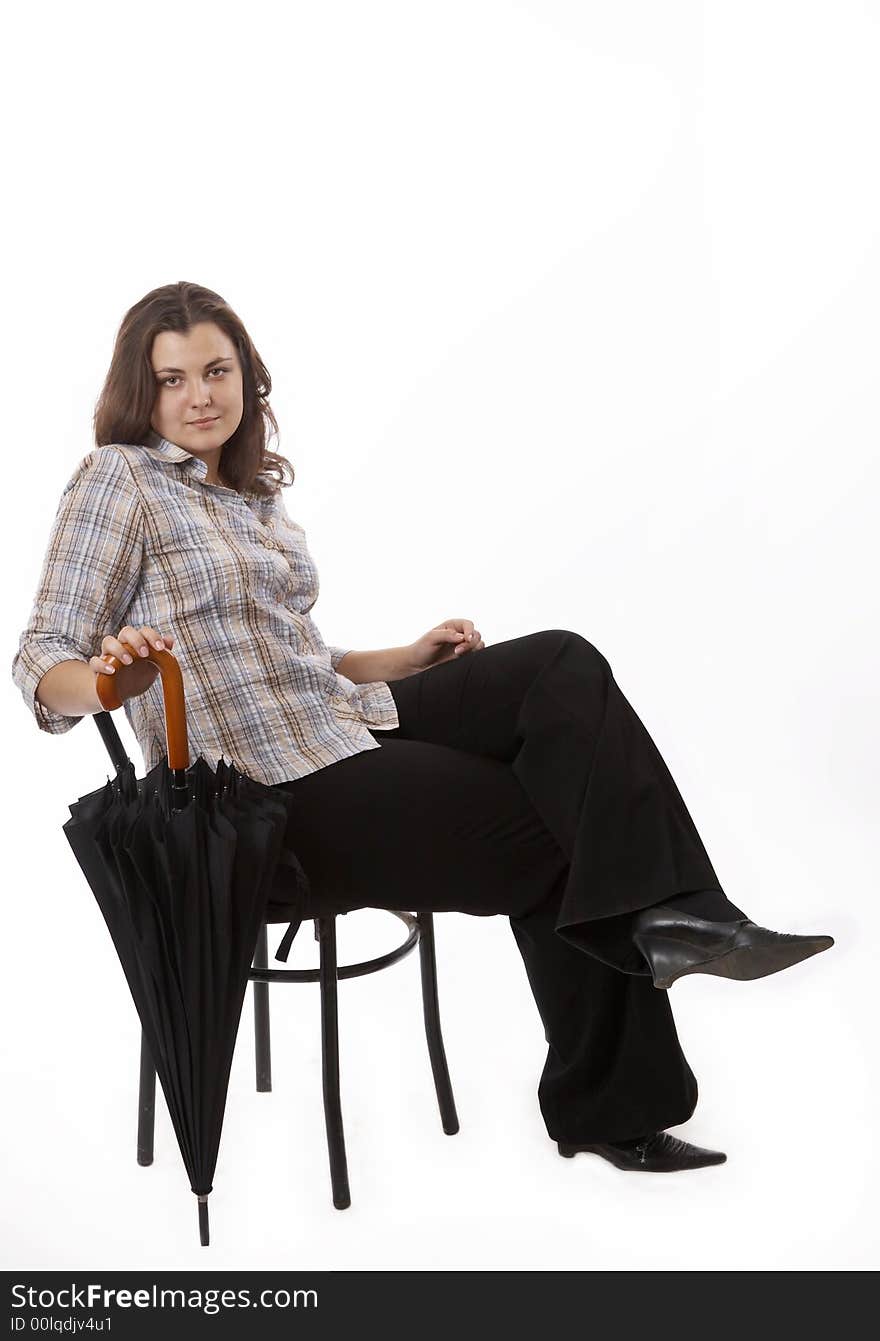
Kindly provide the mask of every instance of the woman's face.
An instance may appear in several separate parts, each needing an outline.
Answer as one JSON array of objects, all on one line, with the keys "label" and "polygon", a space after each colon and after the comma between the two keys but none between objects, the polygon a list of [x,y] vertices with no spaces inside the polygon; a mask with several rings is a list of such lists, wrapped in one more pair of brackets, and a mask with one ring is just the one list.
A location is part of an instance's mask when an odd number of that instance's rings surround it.
[{"label": "woman's face", "polygon": [[[234,343],[220,327],[211,321],[194,324],[188,334],[168,331],[159,333],[153,341],[151,361],[157,385],[150,425],[164,438],[207,462],[209,475],[216,475],[222,447],[238,428],[243,415],[243,391],[242,372]],[[202,428],[195,422],[207,418],[213,422]]]}]

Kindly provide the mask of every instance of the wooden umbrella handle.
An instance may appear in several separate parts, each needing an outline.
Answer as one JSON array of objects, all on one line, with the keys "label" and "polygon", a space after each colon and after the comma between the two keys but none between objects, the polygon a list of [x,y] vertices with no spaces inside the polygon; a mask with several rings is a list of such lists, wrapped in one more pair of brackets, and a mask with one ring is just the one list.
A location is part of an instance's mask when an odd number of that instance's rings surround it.
[{"label": "wooden umbrella handle", "polygon": [[[150,648],[147,657],[158,665],[162,682],[165,716],[168,766],[172,769],[187,769],[190,762],[183,687],[183,678],[179,663],[170,651]],[[97,674],[97,695],[104,709],[112,711],[122,706],[122,699],[119,694],[115,676]],[[108,655],[106,659],[118,672],[123,663],[113,655]]]}]

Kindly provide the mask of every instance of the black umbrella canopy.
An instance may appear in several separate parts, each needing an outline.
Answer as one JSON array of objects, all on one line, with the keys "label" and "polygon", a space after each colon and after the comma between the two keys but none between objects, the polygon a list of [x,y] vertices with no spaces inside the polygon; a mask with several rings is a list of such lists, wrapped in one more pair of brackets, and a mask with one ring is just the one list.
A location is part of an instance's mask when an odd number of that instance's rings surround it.
[{"label": "black umbrella canopy", "polygon": [[[256,941],[279,863],[284,863],[290,901],[304,905],[308,890],[305,873],[285,844],[289,814],[286,793],[254,781],[221,758],[214,769],[200,756],[189,765],[180,669],[170,652],[151,652],[163,675],[169,753],[142,779],[137,779],[131,761],[117,767],[117,777],[69,806],[71,817],[62,827],[98,904],[116,948],[157,1071],[193,1192],[198,1196],[201,1244],[209,1242],[207,1201],[216,1167],[234,1047]],[[106,708],[121,706],[115,689],[102,686],[98,676],[99,693]]]}]

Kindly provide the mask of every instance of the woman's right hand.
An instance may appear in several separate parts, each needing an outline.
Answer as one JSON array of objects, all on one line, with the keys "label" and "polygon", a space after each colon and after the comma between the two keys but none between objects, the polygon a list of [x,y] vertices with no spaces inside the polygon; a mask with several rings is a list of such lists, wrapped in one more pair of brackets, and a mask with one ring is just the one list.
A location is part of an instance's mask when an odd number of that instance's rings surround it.
[{"label": "woman's right hand", "polygon": [[[145,692],[153,683],[160,672],[158,665],[146,656],[150,648],[170,650],[174,640],[173,635],[163,635],[151,626],[143,626],[139,629],[132,626],[124,626],[116,637],[107,634],[102,640],[102,655],[90,657],[88,665],[96,675],[102,674],[115,675],[117,679],[117,690],[121,702]],[[107,663],[111,655],[124,663],[116,670]]]}]

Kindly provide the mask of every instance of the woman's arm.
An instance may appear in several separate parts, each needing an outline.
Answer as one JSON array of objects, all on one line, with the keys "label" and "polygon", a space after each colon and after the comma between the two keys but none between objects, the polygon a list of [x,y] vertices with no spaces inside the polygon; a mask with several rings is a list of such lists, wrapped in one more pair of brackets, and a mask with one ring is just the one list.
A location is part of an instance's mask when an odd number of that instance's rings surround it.
[{"label": "woman's arm", "polygon": [[402,646],[393,648],[364,651],[348,651],[335,666],[337,672],[355,683],[367,683],[375,681],[388,681],[400,679],[416,672],[416,667],[410,662],[411,646]]},{"label": "woman's arm", "polygon": [[[12,675],[40,729],[57,735],[71,729],[84,715],[98,711],[95,673],[88,666],[89,659],[100,652],[103,635],[118,631],[140,580],[143,545],[143,522],[139,492],[123,455],[109,446],[95,449],[82,460],[63,491],[47,547],[31,614],[12,664]],[[62,700],[70,705],[69,713],[53,705]],[[82,662],[81,670],[70,663]]]},{"label": "woman's arm", "polygon": [[76,660],[58,662],[42,675],[36,687],[35,698],[50,712],[68,717],[80,717],[104,711],[98,696],[96,685],[96,676],[87,663]]},{"label": "woman's arm", "polygon": [[338,672],[357,684],[377,680],[389,681],[404,678],[446,661],[455,659],[485,648],[484,640],[469,619],[451,618],[430,630],[411,645],[365,652],[349,651],[338,657],[343,648],[331,648],[331,663]]}]

